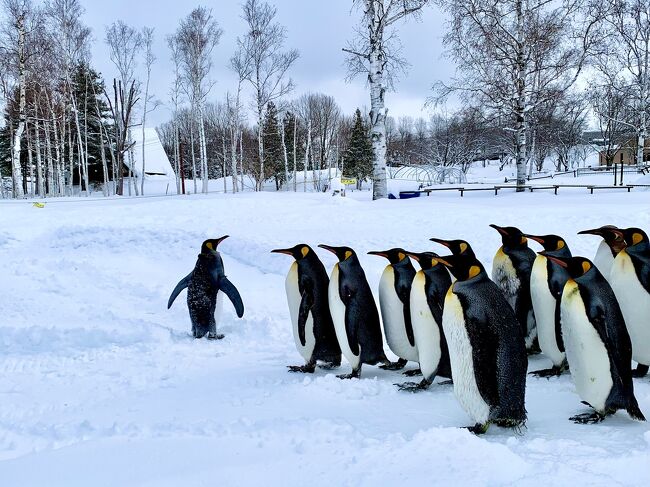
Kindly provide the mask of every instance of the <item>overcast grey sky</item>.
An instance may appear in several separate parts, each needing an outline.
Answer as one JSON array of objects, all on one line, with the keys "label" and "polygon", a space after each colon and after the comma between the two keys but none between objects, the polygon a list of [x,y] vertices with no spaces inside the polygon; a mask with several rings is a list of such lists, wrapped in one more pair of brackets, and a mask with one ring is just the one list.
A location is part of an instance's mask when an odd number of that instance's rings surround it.
[{"label": "overcast grey sky", "polygon": [[[175,31],[180,20],[199,4],[211,8],[224,33],[213,55],[214,68],[211,76],[216,82],[210,95],[210,100],[222,100],[226,92],[235,88],[235,79],[226,66],[235,49],[237,37],[246,31],[241,15],[242,0],[206,0],[202,2],[158,0],[114,0],[106,1],[82,0],[86,10],[84,21],[93,30],[92,63],[109,81],[116,73],[108,57],[108,51],[104,40],[106,26],[119,19],[137,28],[148,26],[155,28],[155,53],[157,60],[153,68],[152,89],[157,97],[166,104],[171,80],[171,65],[165,37]],[[334,96],[345,113],[352,113],[355,108],[370,105],[364,79],[360,77],[349,83],[345,83],[344,53],[340,50],[353,35],[353,29],[359,18],[359,13],[351,9],[352,0],[267,0],[277,8],[277,20],[287,28],[286,47],[300,50],[300,58],[289,73],[297,86],[294,95],[310,92],[320,92]],[[403,54],[411,65],[408,73],[397,85],[397,93],[387,93],[388,114],[396,117],[404,115],[418,116],[426,114],[423,105],[433,82],[438,79],[448,79],[453,71],[451,63],[441,57],[444,20],[436,7],[429,7],[424,11],[421,21],[411,21],[399,25]],[[150,117],[154,125],[167,120],[171,114],[164,104]],[[250,97],[250,89],[244,96]]]}]

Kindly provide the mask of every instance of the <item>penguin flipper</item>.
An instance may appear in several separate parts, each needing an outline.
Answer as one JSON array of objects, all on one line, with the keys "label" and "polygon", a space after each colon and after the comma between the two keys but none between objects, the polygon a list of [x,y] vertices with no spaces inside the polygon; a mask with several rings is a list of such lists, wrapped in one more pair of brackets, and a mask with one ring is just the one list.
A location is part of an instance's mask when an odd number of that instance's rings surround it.
[{"label": "penguin flipper", "polygon": [[351,303],[345,307],[345,325],[349,348],[354,354],[358,356],[360,352],[358,333],[359,322],[361,318],[360,314],[354,303]]},{"label": "penguin flipper", "polygon": [[555,336],[557,345],[560,352],[565,352],[564,344],[562,335],[561,326],[561,298],[556,299],[555,312]]},{"label": "penguin flipper", "polygon": [[244,311],[244,305],[240,295],[236,287],[223,275],[219,280],[218,288],[227,295],[230,300],[235,308],[236,313],[239,318],[243,317]]},{"label": "penguin flipper", "polygon": [[301,300],[298,317],[298,330],[300,342],[304,347],[306,344],[306,333],[305,329],[307,320],[310,312],[313,305],[313,300],[310,294],[306,292],[304,292]]},{"label": "penguin flipper", "polygon": [[177,296],[186,288],[188,287],[192,277],[194,271],[192,271],[178,283],[172,292],[169,298],[168,303],[167,309],[170,309]]}]

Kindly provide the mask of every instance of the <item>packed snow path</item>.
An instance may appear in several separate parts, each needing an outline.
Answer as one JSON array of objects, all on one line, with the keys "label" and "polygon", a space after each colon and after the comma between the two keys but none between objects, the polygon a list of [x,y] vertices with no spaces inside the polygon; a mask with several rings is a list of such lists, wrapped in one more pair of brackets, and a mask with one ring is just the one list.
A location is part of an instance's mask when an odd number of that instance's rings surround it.
[{"label": "packed snow path", "polygon": [[[367,193],[342,198],[319,194],[254,194],[95,201],[53,200],[40,210],[25,202],[0,202],[0,484],[4,487],[22,486],[333,485],[494,485],[498,484],[601,485],[650,485],[650,424],[633,422],[622,411],[598,425],[574,425],[567,417],[584,411],[569,376],[546,380],[529,377],[527,391],[528,428],[519,434],[493,426],[483,438],[458,428],[471,422],[453,396],[452,386],[435,385],[422,394],[399,393],[393,383],[410,380],[398,373],[365,366],[360,380],[340,381],[333,374],[350,371],[345,360],[339,372],[318,369],[314,375],[288,374],[285,365],[303,363],[294,347],[283,282],[292,259],[268,251],[298,243],[348,245],[356,249],[375,292],[385,261],[364,253],[400,245],[410,250],[439,249],[427,238],[467,238],[488,270],[501,238],[488,224],[515,225],[530,233],[560,233],[575,253],[593,257],[599,241],[596,237],[575,235],[577,231],[606,224],[650,228],[650,192],[585,194],[568,192],[557,197],[551,194],[445,195],[401,201],[369,202]],[[244,319],[238,321],[229,303],[219,331],[227,335],[223,341],[192,340],[184,292],[169,312],[165,305],[174,285],[191,270],[203,239],[231,235],[220,247],[229,279],[238,287],[246,307]],[[650,418],[650,378],[634,380],[640,407]],[[547,359],[538,356],[530,360],[529,371],[550,365]],[[335,257],[318,251],[329,272]]]}]

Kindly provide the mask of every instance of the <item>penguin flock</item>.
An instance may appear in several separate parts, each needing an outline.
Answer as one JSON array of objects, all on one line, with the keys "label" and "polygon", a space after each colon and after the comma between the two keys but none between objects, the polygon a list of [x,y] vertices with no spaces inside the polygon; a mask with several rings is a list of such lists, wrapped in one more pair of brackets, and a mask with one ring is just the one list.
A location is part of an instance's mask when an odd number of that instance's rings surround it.
[{"label": "penguin flock", "polygon": [[[632,378],[646,376],[650,362],[650,240],[641,228],[620,229],[610,225],[578,233],[598,236],[602,239],[594,260],[573,256],[565,240],[557,235],[530,235],[515,228],[492,225],[503,241],[494,258],[490,276],[466,240],[429,239],[447,249],[447,256],[432,252],[410,252],[398,247],[368,253],[388,260],[379,283],[379,310],[368,280],[355,251],[348,246],[317,245],[338,258],[329,276],[315,249],[305,243],[270,251],[294,259],[284,282],[295,343],[305,365],[289,366],[291,372],[313,373],[317,366],[328,370],[339,367],[343,355],[352,367],[351,373],[336,376],[342,379],[360,378],[363,364],[390,370],[402,370],[408,362],[416,362],[420,368],[403,372],[408,376],[422,375],[421,381],[396,384],[400,390],[416,392],[429,388],[438,375],[453,384],[454,395],[475,424],[467,429],[477,434],[485,433],[491,424],[518,430],[526,426],[525,396],[529,354],[543,353],[552,363],[552,368],[530,372],[535,376],[548,378],[570,372],[580,399],[592,411],[570,417],[575,423],[597,423],[619,410],[625,410],[633,420],[646,421],[634,395]],[[222,258],[216,249],[224,238],[204,241],[194,270],[177,284],[169,300],[168,308],[183,289],[188,288],[187,299],[194,337],[223,338],[215,332],[224,293],[231,300],[239,317],[245,312],[238,291],[225,276]],[[384,350],[384,340],[397,359],[391,363]],[[543,247],[538,253],[529,247],[530,240]]]}]

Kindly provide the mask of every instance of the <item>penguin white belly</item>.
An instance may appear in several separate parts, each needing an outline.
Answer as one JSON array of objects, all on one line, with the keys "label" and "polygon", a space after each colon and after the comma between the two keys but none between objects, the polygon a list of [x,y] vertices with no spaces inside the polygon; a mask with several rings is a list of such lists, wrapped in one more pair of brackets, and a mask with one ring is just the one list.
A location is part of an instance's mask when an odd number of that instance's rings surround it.
[{"label": "penguin white belly", "polygon": [[634,361],[646,365],[650,364],[650,295],[642,285],[638,278],[633,264],[629,256],[625,251],[621,251],[614,260],[611,271],[610,282],[621,308],[632,344],[632,357]]},{"label": "penguin white belly", "polygon": [[606,401],[612,388],[613,383],[608,352],[598,333],[589,320],[586,313],[584,302],[575,281],[568,281],[564,288],[561,307],[561,316],[562,330],[566,353],[573,380],[578,394],[582,400],[588,403],[597,411],[604,412]]},{"label": "penguin white belly", "polygon": [[454,386],[454,393],[462,406],[473,420],[482,424],[486,423],[489,417],[490,408],[481,395],[476,381],[471,344],[466,328],[463,308],[458,298],[452,291],[453,285],[446,296],[443,313],[443,328],[448,345]]},{"label": "penguin white belly", "polygon": [[418,354],[417,347],[410,344],[406,331],[404,316],[404,305],[400,300],[395,290],[395,275],[392,265],[387,265],[382,275],[379,286],[379,299],[386,340],[391,351],[400,358],[413,361],[418,361]]},{"label": "penguin white belly", "polygon": [[610,249],[606,242],[602,240],[597,250],[596,254],[594,258],[594,264],[605,278],[608,281],[610,281],[610,276],[612,265],[614,261],[614,258]]},{"label": "penguin white belly", "polygon": [[560,351],[557,344],[555,326],[555,311],[556,301],[550,291],[548,283],[547,260],[545,256],[537,256],[532,268],[530,288],[537,329],[537,334],[540,347],[543,353],[552,361],[555,366],[560,366],[565,360],[566,354]]},{"label": "penguin white belly", "polygon": [[300,339],[298,328],[298,318],[302,297],[300,293],[298,281],[298,265],[295,261],[291,266],[285,282],[285,286],[290,314],[292,323],[294,340],[298,351],[303,358],[307,361],[311,359],[315,345],[315,338],[313,328],[313,318],[310,310],[305,326],[305,345],[303,346]]},{"label": "penguin white belly", "polygon": [[360,361],[360,356],[353,353],[350,347],[346,329],[345,314],[346,308],[340,297],[339,290],[339,269],[338,264],[335,264],[331,274],[328,289],[328,295],[330,310],[335,329],[336,336],[343,354],[351,365],[353,369],[358,369]]},{"label": "penguin white belly", "polygon": [[418,354],[418,361],[424,378],[430,379],[436,374],[439,364],[441,356],[440,335],[440,329],[433,316],[428,304],[425,290],[426,280],[424,273],[418,270],[413,282],[410,295],[410,307],[414,336]]},{"label": "penguin white belly", "polygon": [[516,301],[521,283],[518,277],[515,269],[509,256],[505,254],[501,247],[494,256],[492,271],[492,279],[499,287],[502,291],[508,302],[514,310],[516,305]]}]

